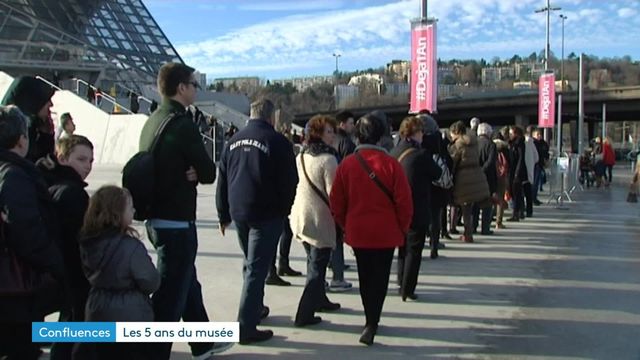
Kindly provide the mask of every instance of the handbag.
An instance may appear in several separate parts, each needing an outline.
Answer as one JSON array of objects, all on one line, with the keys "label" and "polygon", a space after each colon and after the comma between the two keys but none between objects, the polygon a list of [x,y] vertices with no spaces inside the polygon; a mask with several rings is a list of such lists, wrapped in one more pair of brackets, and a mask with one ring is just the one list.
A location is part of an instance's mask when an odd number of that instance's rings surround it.
[{"label": "handbag", "polygon": [[20,259],[8,245],[6,229],[4,218],[0,217],[0,296],[28,296],[34,294],[39,282],[38,275],[33,268]]}]

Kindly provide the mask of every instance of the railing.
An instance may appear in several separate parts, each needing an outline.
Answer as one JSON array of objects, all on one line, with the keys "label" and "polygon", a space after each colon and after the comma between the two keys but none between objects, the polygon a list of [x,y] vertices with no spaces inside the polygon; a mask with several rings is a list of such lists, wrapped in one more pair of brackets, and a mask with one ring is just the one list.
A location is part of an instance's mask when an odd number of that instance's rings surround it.
[{"label": "railing", "polygon": [[[119,87],[125,90],[127,94],[133,93],[137,93],[136,94],[140,91],[135,91],[117,82],[115,83],[116,87]],[[138,99],[139,101],[142,100],[146,102],[150,105],[152,104],[152,100],[151,100],[147,98],[142,95],[138,95]]]},{"label": "railing", "polygon": [[[114,107],[114,111],[117,107],[132,115],[133,111],[117,102],[115,98],[101,90],[98,93],[98,88],[83,80],[78,78],[70,79],[76,83],[75,87],[75,91],[78,96],[82,96],[80,93],[80,83],[94,90],[96,98],[100,96],[109,103],[111,103]],[[99,108],[101,107],[96,104],[93,104]]]},{"label": "railing", "polygon": [[35,78],[44,82],[54,88],[58,90],[63,90],[57,85],[56,85],[49,81],[45,78],[38,75],[34,77]]}]

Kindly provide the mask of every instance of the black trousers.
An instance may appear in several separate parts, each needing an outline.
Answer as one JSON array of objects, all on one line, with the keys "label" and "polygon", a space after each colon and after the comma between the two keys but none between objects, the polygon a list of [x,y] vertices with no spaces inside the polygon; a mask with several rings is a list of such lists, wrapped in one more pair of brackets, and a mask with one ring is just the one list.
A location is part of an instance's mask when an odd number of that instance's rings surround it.
[{"label": "black trousers", "polygon": [[[279,267],[284,267],[289,266],[289,258],[293,235],[289,222],[289,218],[285,218],[283,231],[279,238],[279,258],[278,263]],[[272,276],[277,274],[276,269],[276,257],[274,253],[274,257],[272,263],[268,276]]]},{"label": "black trousers", "polygon": [[511,195],[514,203],[513,212],[513,217],[519,218],[521,214],[524,210],[524,200],[523,187],[521,181],[513,181],[511,188]]},{"label": "black trousers", "polygon": [[430,236],[429,245],[431,249],[437,249],[439,242],[441,231],[446,231],[446,219],[442,218],[443,211],[446,215],[446,206],[443,208],[438,208],[432,209],[430,216]]},{"label": "black trousers", "polygon": [[531,183],[527,182],[523,184],[523,188],[524,196],[526,204],[526,215],[529,217],[533,215],[533,188]]},{"label": "black trousers", "polygon": [[406,296],[414,294],[417,285],[417,281],[422,259],[422,252],[425,246],[426,234],[426,229],[410,229],[406,237],[405,246],[400,247],[398,253],[397,269],[398,273],[398,283],[401,288],[401,295]]},{"label": "black trousers", "polygon": [[395,248],[373,249],[354,248],[358,271],[360,293],[366,317],[366,325],[377,325],[379,322],[384,302],[388,288],[390,271]]},{"label": "black trousers", "polygon": [[326,293],[325,284],[326,270],[331,254],[331,248],[318,248],[304,242],[303,245],[307,254],[307,275],[305,287],[299,303],[296,315],[296,322],[302,322],[307,321],[313,317],[316,311],[329,302]]}]

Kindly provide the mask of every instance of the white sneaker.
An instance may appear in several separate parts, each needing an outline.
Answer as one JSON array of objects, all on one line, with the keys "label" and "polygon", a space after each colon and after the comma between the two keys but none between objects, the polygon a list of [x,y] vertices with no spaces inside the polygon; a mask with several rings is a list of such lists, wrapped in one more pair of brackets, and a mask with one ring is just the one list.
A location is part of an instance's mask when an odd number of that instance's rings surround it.
[{"label": "white sneaker", "polygon": [[332,280],[328,290],[331,292],[341,292],[348,291],[352,289],[352,284],[346,281],[334,281]]},{"label": "white sneaker", "polygon": [[212,359],[213,355],[216,354],[221,353],[228,350],[236,344],[232,342],[226,343],[221,343],[217,342],[219,343],[214,343],[213,347],[208,351],[203,354],[197,356],[193,356],[192,359],[195,360],[207,360]]}]

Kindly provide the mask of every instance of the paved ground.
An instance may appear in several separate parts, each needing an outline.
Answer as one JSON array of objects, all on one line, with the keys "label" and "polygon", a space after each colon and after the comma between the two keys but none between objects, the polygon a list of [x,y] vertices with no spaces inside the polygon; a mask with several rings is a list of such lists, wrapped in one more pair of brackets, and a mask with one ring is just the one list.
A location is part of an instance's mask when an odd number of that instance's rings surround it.
[{"label": "paved ground", "polygon": [[[229,358],[313,358],[384,359],[405,356],[432,358],[502,358],[640,359],[640,240],[638,220],[640,205],[625,203],[629,168],[617,168],[614,175],[620,178],[610,189],[577,191],[568,210],[557,210],[551,204],[536,208],[534,217],[487,237],[478,236],[474,245],[449,240],[439,260],[424,260],[417,291],[419,302],[403,303],[397,295],[395,285],[390,288],[375,345],[369,348],[358,343],[364,316],[357,288],[357,272],[346,272],[347,280],[354,282],[354,291],[330,295],[331,300],[342,303],[343,309],[333,314],[322,314],[324,321],[317,326],[301,329],[293,327],[293,317],[303,288],[304,278],[288,278],[294,285],[290,287],[267,287],[265,304],[271,307],[271,315],[262,325],[275,331],[275,339],[258,346],[236,346],[222,356]],[[223,237],[218,233],[214,204],[214,186],[201,186],[199,196],[198,221],[200,245],[197,267],[210,317],[218,321],[235,321],[241,286],[241,253],[233,230]],[[118,183],[119,168],[97,166],[89,180],[91,190],[105,183]],[[303,247],[294,242],[292,249],[292,267],[303,271],[305,260]],[[187,344],[175,344],[172,359],[190,359]],[[346,250],[348,263],[355,264],[353,257]]]}]

